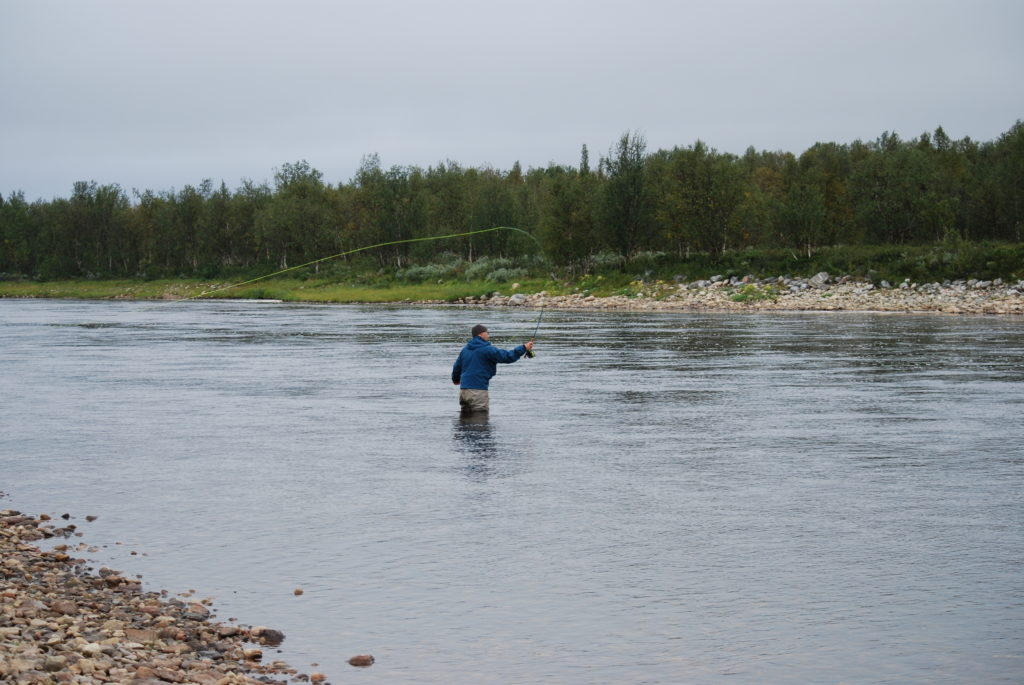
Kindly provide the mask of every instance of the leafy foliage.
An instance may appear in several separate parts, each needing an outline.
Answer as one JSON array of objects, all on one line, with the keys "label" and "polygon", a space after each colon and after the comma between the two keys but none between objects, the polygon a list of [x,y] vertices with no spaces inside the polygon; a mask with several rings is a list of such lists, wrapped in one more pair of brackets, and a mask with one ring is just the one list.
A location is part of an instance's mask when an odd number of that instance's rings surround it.
[{"label": "leafy foliage", "polygon": [[273,187],[245,181],[235,190],[207,179],[179,190],[125,192],[117,185],[77,182],[69,197],[29,202],[18,190],[0,198],[0,275],[38,279],[213,277],[239,273],[260,274],[360,247],[512,225],[534,234],[544,251],[526,236],[506,231],[439,241],[395,243],[343,260],[310,267],[311,275],[358,279],[379,270],[405,283],[464,280],[506,281],[559,266],[576,278],[589,272],[708,271],[753,271],[755,261],[770,272],[785,273],[814,268],[868,275],[885,273],[896,265],[920,274],[1005,275],[1022,270],[1020,250],[1013,246],[995,248],[989,241],[1020,244],[1024,239],[1024,123],[1018,122],[995,141],[951,140],[942,128],[906,141],[889,132],[870,142],[819,143],[800,154],[747,150],[743,157],[717,151],[702,143],[649,153],[642,135],[626,132],[592,170],[585,145],[578,168],[558,165],[532,169],[465,168],[450,160],[430,168],[382,166],[377,155],[367,156],[351,182],[332,185],[305,160],[285,164],[275,172]]}]

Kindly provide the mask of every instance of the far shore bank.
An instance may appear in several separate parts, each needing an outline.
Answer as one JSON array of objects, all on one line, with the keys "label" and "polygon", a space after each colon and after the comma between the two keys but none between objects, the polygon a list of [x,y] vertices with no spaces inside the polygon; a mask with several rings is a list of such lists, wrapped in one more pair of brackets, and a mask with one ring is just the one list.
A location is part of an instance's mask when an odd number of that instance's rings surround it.
[{"label": "far shore bank", "polygon": [[448,283],[433,285],[398,285],[391,287],[361,287],[342,284],[279,279],[265,281],[258,287],[233,287],[229,284],[192,281],[138,282],[134,281],[0,282],[0,298],[108,299],[121,300],[244,299],[315,303],[498,306],[563,309],[653,311],[743,312],[780,311],[925,312],[955,314],[1024,315],[1024,280],[1011,282],[970,279],[925,283],[875,283],[850,277],[820,273],[810,278],[790,278],[718,277],[690,282],[636,281],[610,292],[592,291],[566,283],[531,281],[503,284]]},{"label": "far shore bank", "polygon": [[[166,591],[144,592],[140,581],[104,567],[94,572],[80,555],[89,553],[89,545],[76,539],[83,534],[70,515],[30,515],[0,507],[0,681],[15,683],[151,683],[182,682],[221,685],[327,681],[323,673],[302,673],[279,660],[264,661],[263,647],[275,647],[285,638],[278,630],[214,621],[209,599],[192,599],[191,592],[171,597]],[[67,540],[45,551],[37,543],[46,539]]]},{"label": "far shore bank", "polygon": [[952,314],[995,314],[1024,315],[1024,281],[1013,282],[965,280],[924,283],[877,284],[822,272],[805,280],[781,276],[770,279],[712,277],[708,280],[674,283],[638,281],[611,293],[574,288],[569,284],[531,282],[508,284],[445,284],[433,286],[397,286],[389,288],[352,287],[339,284],[278,280],[264,282],[259,288],[232,288],[229,284],[175,281],[154,282],[104,281],[38,283],[30,282],[0,282],[0,298],[104,299],[119,300],[254,299],[315,303],[549,307],[555,309],[754,312],[759,311],[843,311],[932,312]]},{"label": "far shore bank", "polygon": [[504,296],[462,301],[467,304],[545,307],[549,308],[654,311],[759,312],[842,311],[1009,315],[1024,315],[1024,281],[1009,285],[999,282],[971,281],[919,284],[906,281],[897,286],[885,285],[881,287],[851,279],[834,279],[823,273],[811,279],[779,279],[763,281],[729,280],[703,281],[672,286],[656,285],[630,296],[622,295],[599,297],[583,293],[552,297],[545,293]]}]

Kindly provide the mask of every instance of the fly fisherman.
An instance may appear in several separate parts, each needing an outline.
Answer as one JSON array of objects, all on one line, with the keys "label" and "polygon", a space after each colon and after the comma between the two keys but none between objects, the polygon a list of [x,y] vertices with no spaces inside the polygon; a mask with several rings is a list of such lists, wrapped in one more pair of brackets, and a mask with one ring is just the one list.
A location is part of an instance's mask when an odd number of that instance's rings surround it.
[{"label": "fly fisherman", "polygon": [[525,354],[531,353],[533,348],[533,340],[509,350],[501,349],[490,345],[488,328],[479,323],[472,328],[472,339],[464,346],[454,364],[452,372],[452,382],[460,387],[460,407],[463,415],[475,412],[487,412],[489,408],[488,391],[489,381],[497,373],[496,364],[501,363],[513,363]]}]

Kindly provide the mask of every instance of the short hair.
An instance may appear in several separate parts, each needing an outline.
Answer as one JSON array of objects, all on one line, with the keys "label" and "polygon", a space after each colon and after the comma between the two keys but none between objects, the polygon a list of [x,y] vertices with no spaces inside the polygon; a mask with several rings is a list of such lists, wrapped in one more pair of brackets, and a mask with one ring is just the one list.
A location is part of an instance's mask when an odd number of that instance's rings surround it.
[{"label": "short hair", "polygon": [[482,333],[488,331],[487,327],[482,324],[478,324],[473,327],[471,332],[473,337],[477,337]]}]

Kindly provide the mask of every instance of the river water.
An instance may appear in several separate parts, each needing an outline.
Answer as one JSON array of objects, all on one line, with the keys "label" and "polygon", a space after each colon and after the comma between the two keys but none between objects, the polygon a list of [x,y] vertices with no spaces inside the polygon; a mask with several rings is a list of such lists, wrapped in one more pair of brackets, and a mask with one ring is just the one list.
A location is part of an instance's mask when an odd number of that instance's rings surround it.
[{"label": "river water", "polygon": [[[96,564],[143,576],[144,587],[213,597],[218,618],[271,626],[286,634],[279,657],[305,672],[326,671],[334,683],[1020,683],[1024,666],[1024,321],[1013,318],[862,314],[656,314],[545,311],[535,358],[499,368],[488,421],[461,422],[449,369],[472,324],[485,322],[498,346],[511,347],[534,331],[535,311],[302,305],[241,302],[138,303],[3,300],[0,308],[0,507],[74,516]],[[344,661],[356,653],[374,653],[377,665],[357,672]]]}]

